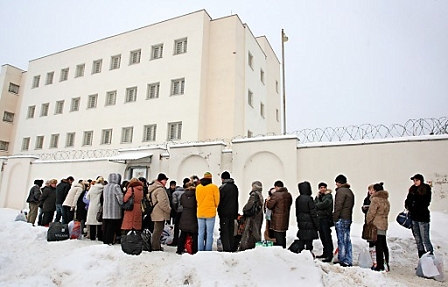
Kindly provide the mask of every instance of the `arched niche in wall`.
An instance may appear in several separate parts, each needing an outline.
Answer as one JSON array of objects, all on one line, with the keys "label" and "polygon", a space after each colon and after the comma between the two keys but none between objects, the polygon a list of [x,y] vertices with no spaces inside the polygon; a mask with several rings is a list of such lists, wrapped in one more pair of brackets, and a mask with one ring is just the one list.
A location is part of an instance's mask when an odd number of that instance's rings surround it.
[{"label": "arched niche in wall", "polygon": [[275,154],[271,152],[266,151],[262,151],[254,154],[247,159],[244,165],[242,177],[243,179],[243,186],[238,188],[241,190],[251,190],[251,183],[256,180],[260,181],[263,185],[263,196],[266,197],[268,191],[273,185],[276,180],[282,180],[285,175],[284,165],[280,158]]},{"label": "arched niche in wall", "polygon": [[205,171],[210,171],[210,168],[206,159],[198,155],[191,155],[183,159],[178,168],[177,173],[177,181],[181,183],[183,178],[188,177],[192,175],[197,175],[201,179]]}]

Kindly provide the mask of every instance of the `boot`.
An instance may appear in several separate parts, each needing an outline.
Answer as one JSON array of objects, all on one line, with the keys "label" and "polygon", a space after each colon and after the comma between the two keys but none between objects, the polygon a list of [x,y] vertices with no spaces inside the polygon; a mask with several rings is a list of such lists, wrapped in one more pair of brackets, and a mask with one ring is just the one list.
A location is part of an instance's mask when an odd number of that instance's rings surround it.
[{"label": "boot", "polygon": [[418,253],[420,259],[426,252],[423,250],[418,250]]}]

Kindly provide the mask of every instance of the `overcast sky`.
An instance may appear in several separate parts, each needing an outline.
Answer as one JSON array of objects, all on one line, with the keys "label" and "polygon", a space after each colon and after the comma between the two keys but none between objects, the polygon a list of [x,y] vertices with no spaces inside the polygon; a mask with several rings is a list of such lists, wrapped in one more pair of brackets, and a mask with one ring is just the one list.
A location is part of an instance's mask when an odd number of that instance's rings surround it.
[{"label": "overcast sky", "polygon": [[284,28],[289,40],[285,45],[286,88],[287,106],[287,131],[291,132],[307,128],[359,125],[367,123],[389,125],[395,123],[403,124],[409,119],[448,116],[448,0],[435,0],[361,1],[357,0],[331,1],[284,0],[270,1],[201,0],[129,1],[104,0],[50,1],[0,0],[0,65],[9,64],[26,70],[30,60],[154,23],[205,8],[213,19],[237,13],[243,22],[248,24],[255,36],[266,35],[279,59],[281,59],[281,29]]}]

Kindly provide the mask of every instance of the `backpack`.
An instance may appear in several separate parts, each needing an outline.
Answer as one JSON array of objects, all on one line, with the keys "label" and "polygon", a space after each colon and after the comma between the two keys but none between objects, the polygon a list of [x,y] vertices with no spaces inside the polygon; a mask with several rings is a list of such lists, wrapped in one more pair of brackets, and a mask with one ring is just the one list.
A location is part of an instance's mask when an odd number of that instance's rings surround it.
[{"label": "backpack", "polygon": [[250,209],[244,212],[244,216],[249,217],[251,217],[255,215],[261,210],[261,206],[259,197],[257,193],[255,192],[257,200],[254,203]]},{"label": "backpack", "polygon": [[[153,192],[152,190],[149,194],[149,196],[145,196],[143,197],[141,203],[141,207],[142,215],[151,215],[152,212],[157,203],[153,204],[152,199],[152,192]],[[149,197],[149,200],[148,198]]]}]

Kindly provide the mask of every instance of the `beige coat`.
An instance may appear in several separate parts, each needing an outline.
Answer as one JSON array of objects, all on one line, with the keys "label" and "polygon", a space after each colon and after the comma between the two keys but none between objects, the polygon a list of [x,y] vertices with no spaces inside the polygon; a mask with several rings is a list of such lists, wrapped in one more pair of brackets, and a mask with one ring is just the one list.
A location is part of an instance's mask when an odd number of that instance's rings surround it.
[{"label": "beige coat", "polygon": [[78,199],[84,188],[82,184],[81,183],[77,183],[72,186],[67,195],[67,196],[62,205],[65,206],[67,206],[75,208],[77,204]]},{"label": "beige coat", "polygon": [[382,191],[378,191],[371,195],[370,199],[371,201],[369,209],[366,216],[366,223],[374,222],[372,223],[380,230],[386,231],[388,228],[388,217],[390,210],[390,204],[388,198],[389,196],[387,191],[383,190]]},{"label": "beige coat", "polygon": [[152,221],[159,221],[170,220],[170,214],[171,210],[170,201],[167,193],[164,186],[160,182],[156,180],[153,184],[149,186],[148,193],[148,199],[151,193],[151,197],[153,204],[155,204],[154,208],[151,214]]}]

